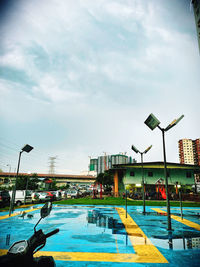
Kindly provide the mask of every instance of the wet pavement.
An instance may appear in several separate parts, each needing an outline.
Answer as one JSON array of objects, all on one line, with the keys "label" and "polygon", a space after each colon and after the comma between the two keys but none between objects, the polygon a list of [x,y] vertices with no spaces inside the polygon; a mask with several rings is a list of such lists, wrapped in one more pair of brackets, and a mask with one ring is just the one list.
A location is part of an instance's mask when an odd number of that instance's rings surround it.
[{"label": "wet pavement", "polygon": [[[172,231],[167,232],[167,219],[165,207],[146,207],[146,215],[142,214],[143,206],[128,206],[127,215],[124,207],[104,206],[58,205],[54,205],[50,215],[41,221],[37,229],[41,229],[46,233],[58,228],[61,231],[48,239],[45,247],[35,255],[52,255],[56,261],[56,266],[121,266],[163,266],[163,264],[170,266],[200,266],[200,208],[183,208],[183,220],[181,220],[180,209],[171,207],[172,221]],[[12,243],[20,240],[27,239],[33,234],[33,229],[40,217],[40,213],[38,209],[42,205],[36,205],[33,210],[29,207],[16,210],[17,215],[9,218],[6,216],[9,212],[0,212],[0,253],[5,253]]]}]

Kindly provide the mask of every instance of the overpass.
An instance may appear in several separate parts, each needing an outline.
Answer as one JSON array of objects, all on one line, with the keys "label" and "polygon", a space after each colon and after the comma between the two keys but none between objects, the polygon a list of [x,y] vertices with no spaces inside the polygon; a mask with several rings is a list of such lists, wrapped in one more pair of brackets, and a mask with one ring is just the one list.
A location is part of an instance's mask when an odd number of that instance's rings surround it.
[{"label": "overpass", "polygon": [[[61,185],[63,185],[70,182],[71,183],[86,183],[84,184],[94,183],[96,178],[97,177],[95,177],[91,175],[82,175],[56,174],[50,174],[32,173],[18,173],[18,177],[21,176],[29,176],[31,177],[36,174],[38,178],[48,179],[55,180],[58,186]],[[16,173],[6,172],[1,172],[0,175],[0,183],[4,183],[4,179],[7,178],[11,179],[12,181],[16,177]]]}]

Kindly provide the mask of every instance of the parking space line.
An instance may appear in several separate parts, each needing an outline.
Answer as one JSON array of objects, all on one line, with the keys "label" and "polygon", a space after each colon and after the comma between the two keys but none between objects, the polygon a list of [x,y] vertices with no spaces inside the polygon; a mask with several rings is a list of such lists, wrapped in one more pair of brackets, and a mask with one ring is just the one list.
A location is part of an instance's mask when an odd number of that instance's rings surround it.
[{"label": "parking space line", "polygon": [[[46,251],[38,251],[35,255],[36,257],[41,256],[53,256],[54,260],[69,261],[75,261],[100,262],[135,263],[169,263],[166,259],[160,252],[152,243],[130,216],[128,213],[126,219],[126,211],[122,208],[116,208],[121,220],[124,225],[127,232],[129,238],[134,249],[135,253],[105,253],[83,252],[68,252]],[[3,255],[7,253],[7,250],[3,249],[0,249],[0,255]],[[26,212],[32,211],[37,209],[33,209]],[[15,216],[20,213],[16,214],[12,216]]]},{"label": "parking space line", "polygon": [[[12,217],[22,214],[22,211],[14,213],[9,216],[9,214],[2,216],[0,216],[0,220],[6,219]],[[36,210],[41,209],[41,207],[39,208],[35,208],[27,210],[24,210],[25,213],[31,212]]]},{"label": "parking space line", "polygon": [[[199,231],[200,231],[200,225],[198,224],[183,218],[182,220],[181,217],[174,215],[171,214],[171,218],[186,225]],[[150,208],[153,210],[159,213],[163,213],[166,214],[166,211],[164,211],[158,208]]]},{"label": "parking space line", "polygon": [[152,243],[150,240],[144,233],[131,217],[128,213],[126,219],[126,213],[124,208],[116,208],[119,214],[120,218],[124,225],[127,233],[134,249],[138,257],[141,257],[141,260],[143,260],[143,262],[151,262],[156,263],[154,262],[166,263],[168,262],[165,258],[160,252]]}]

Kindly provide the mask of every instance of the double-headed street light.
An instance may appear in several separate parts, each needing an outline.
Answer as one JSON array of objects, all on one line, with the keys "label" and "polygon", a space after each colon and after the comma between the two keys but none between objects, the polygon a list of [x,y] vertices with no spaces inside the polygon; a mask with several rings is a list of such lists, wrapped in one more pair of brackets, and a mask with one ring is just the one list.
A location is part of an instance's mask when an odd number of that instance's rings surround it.
[{"label": "double-headed street light", "polygon": [[25,152],[29,153],[33,148],[33,147],[27,144],[21,149],[21,150],[19,154],[18,164],[16,177],[15,182],[15,184],[13,188],[11,201],[10,204],[9,215],[10,217],[11,213],[13,210],[14,205],[15,201],[16,189],[17,181],[19,170],[21,155],[24,151]]},{"label": "double-headed street light", "polygon": [[166,200],[167,210],[168,226],[168,230],[172,230],[171,225],[170,207],[169,197],[168,188],[168,182],[167,169],[166,158],[165,141],[165,132],[167,131],[176,125],[184,116],[185,115],[183,115],[177,119],[173,120],[166,128],[162,128],[159,126],[160,122],[155,116],[151,113],[144,123],[152,130],[153,130],[157,127],[162,131],[163,147],[164,165],[165,184],[166,190]]},{"label": "double-headed street light", "polygon": [[152,145],[147,148],[144,152],[140,152],[133,144],[131,148],[135,153],[140,153],[141,157],[142,169],[142,190],[143,206],[143,214],[145,214],[146,213],[145,208],[145,196],[144,181],[144,175],[143,160],[143,154],[145,154],[151,149]]}]

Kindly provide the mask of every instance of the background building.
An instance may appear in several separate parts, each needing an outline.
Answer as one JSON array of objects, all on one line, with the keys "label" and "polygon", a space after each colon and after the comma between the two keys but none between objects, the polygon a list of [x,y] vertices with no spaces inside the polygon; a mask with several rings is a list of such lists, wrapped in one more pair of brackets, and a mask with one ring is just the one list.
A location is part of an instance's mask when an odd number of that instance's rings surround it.
[{"label": "background building", "polygon": [[106,155],[97,157],[99,158],[94,159],[90,159],[90,163],[89,168],[90,171],[95,171],[97,175],[104,172],[106,170],[110,169],[116,164],[128,164],[136,162],[136,160],[124,154],[119,154],[121,153],[113,155]]},{"label": "background building", "polygon": [[179,156],[180,162],[181,164],[185,164],[200,165],[200,139],[193,140],[191,139],[182,139],[178,141],[179,147]]},{"label": "background building", "polygon": [[[126,186],[131,187],[134,192],[141,192],[142,188],[142,178],[144,174],[144,181],[146,189],[148,193],[156,191],[156,187],[158,183],[165,184],[164,166],[164,162],[145,162],[142,167],[141,163],[128,164],[124,164],[114,165],[112,170],[114,174],[114,181],[115,195],[117,196],[119,192],[124,192]],[[200,174],[200,166],[188,164],[171,163],[167,162],[167,170],[168,182],[169,188],[171,192],[175,189],[176,184],[177,184],[186,189],[188,188],[192,189],[195,183],[195,174]]]},{"label": "background building", "polygon": [[198,42],[199,46],[199,51],[200,49],[200,0],[192,0],[193,7],[195,20],[197,33]]}]

